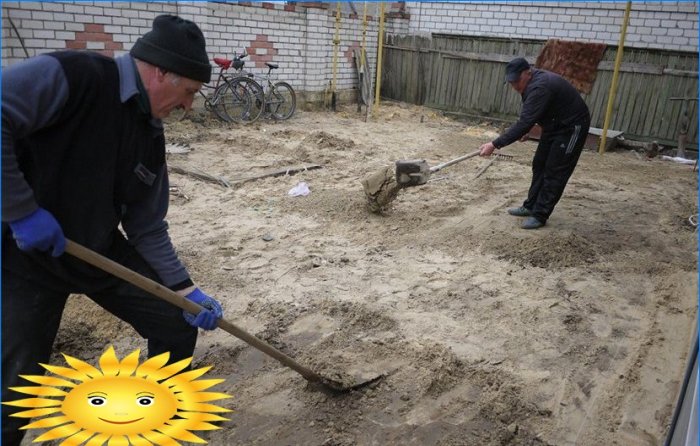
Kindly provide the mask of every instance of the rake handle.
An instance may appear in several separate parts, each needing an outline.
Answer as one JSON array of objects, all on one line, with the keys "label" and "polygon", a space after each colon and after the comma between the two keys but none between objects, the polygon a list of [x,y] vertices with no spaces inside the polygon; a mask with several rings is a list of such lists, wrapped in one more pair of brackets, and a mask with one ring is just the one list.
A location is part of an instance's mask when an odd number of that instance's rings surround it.
[{"label": "rake handle", "polygon": [[438,171],[444,168],[465,160],[476,156],[480,154],[480,149],[470,153],[449,161],[443,163],[430,168],[430,172],[433,173]]},{"label": "rake handle", "polygon": [[[89,264],[115,276],[192,314],[197,314],[205,308],[154,281],[99,254],[73,241],[66,239],[65,251],[71,255],[84,261]],[[272,357],[300,374],[307,380],[314,383],[322,383],[326,381],[323,377],[298,363],[290,357],[263,341],[221,317],[218,321],[218,327],[238,338],[262,352]]]},{"label": "rake handle", "polygon": [[478,173],[474,176],[474,180],[480,177],[501,155],[499,154],[495,154],[492,158],[485,166],[480,169]]}]

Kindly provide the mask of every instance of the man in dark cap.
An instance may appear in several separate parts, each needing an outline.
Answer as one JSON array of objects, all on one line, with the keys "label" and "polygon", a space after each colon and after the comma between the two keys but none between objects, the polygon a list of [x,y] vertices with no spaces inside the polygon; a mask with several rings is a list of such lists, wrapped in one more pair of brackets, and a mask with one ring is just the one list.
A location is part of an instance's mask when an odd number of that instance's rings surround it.
[{"label": "man in dark cap", "polygon": [[518,140],[526,140],[528,132],[536,123],[542,127],[542,134],[532,164],[533,175],[527,198],[521,207],[507,209],[510,215],[527,217],[521,227],[525,229],[534,229],[544,226],[562,195],[566,185],[576,166],[587,136],[590,124],[590,114],[588,108],[579,93],[567,80],[556,74],[548,71],[532,68],[524,58],[515,58],[506,65],[506,81],[521,95],[523,103],[519,120],[504,133],[494,140],[481,146],[480,151],[481,156],[489,156],[495,150],[506,146]]},{"label": "man in dark cap", "polygon": [[[68,294],[85,294],[111,313],[129,323],[148,343],[149,357],[169,351],[171,362],[193,356],[198,328],[213,330],[222,314],[221,304],[195,286],[171,243],[166,222],[169,194],[162,120],[176,107],[189,108],[202,83],[210,81],[211,69],[202,32],[193,22],[165,14],[154,19],[152,30],[138,40],[129,54],[114,59],[88,52],[64,51],[37,56],[3,70],[2,82],[2,402],[18,398],[7,387],[21,385],[20,375],[42,375],[41,363],[48,363]],[[206,308],[196,315],[186,313],[166,302],[63,253],[67,237],[167,287]],[[2,406],[2,445],[19,445],[23,435],[21,418],[8,417],[10,408]]]}]

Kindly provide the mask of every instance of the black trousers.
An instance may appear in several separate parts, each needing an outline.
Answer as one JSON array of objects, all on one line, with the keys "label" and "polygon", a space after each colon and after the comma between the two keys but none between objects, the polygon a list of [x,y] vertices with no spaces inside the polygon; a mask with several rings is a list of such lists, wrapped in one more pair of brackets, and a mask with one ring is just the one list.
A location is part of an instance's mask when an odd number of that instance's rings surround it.
[{"label": "black trousers", "polygon": [[524,207],[532,210],[532,215],[543,223],[547,221],[561,197],[568,182],[577,164],[589,130],[589,122],[573,126],[554,133],[542,135],[532,163],[532,179],[527,199],[523,203]]},{"label": "black trousers", "polygon": [[[13,261],[12,255],[3,255],[2,284],[2,402],[26,398],[31,396],[9,390],[8,387],[33,385],[18,375],[44,375],[44,370],[38,363],[49,363],[52,348],[70,290],[59,291],[54,287],[49,288],[27,275],[8,270],[4,266]],[[197,337],[197,329],[187,324],[182,315],[182,310],[125,282],[119,281],[109,287],[87,295],[106,310],[128,323],[143,337],[148,340],[148,357],[170,351],[170,362],[192,357]],[[28,423],[30,419],[9,417],[10,413],[28,409],[1,406],[2,413],[2,446],[18,446],[24,435],[18,428]],[[155,273],[140,256],[133,256],[125,266],[159,282]],[[66,351],[66,354],[80,358],[79,353]],[[110,343],[110,339],[104,339],[105,350]]]}]

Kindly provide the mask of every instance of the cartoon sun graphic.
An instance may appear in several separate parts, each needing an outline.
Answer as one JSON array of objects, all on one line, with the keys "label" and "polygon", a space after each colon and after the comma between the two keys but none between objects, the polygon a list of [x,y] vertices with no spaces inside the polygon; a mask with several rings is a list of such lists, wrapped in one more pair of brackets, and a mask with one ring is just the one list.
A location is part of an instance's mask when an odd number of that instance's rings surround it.
[{"label": "cartoon sun graphic", "polygon": [[167,365],[170,353],[165,353],[146,360],[139,365],[139,349],[133,352],[120,361],[111,345],[99,360],[99,369],[81,360],[62,354],[70,368],[39,364],[55,376],[20,375],[24,379],[40,386],[14,387],[10,389],[35,397],[2,403],[11,406],[31,409],[15,413],[10,416],[29,418],[44,417],[21,428],[34,429],[53,428],[33,440],[38,442],[66,438],[60,446],[97,445],[119,446],[164,445],[180,445],[176,440],[197,443],[207,442],[189,431],[220,429],[209,422],[228,420],[216,414],[231,411],[208,402],[231,397],[223,393],[203,391],[225,380],[221,379],[196,380],[212,368],[207,367],[181,372],[191,363],[192,357]]}]

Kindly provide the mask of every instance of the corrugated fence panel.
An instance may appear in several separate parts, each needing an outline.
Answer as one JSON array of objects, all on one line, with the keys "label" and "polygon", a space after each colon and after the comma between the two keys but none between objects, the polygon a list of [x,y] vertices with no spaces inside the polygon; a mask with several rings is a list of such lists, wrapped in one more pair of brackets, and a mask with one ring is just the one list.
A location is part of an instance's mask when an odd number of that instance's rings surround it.
[{"label": "corrugated fence panel", "polygon": [[[505,65],[512,57],[522,56],[534,61],[544,45],[544,41],[473,37],[435,34],[430,38],[410,36],[389,36],[385,47],[382,86],[382,95],[388,98],[431,107],[449,112],[511,120],[516,120],[521,107],[519,95],[504,83]],[[696,148],[698,144],[698,101],[671,100],[671,98],[697,98],[698,84],[698,54],[638,49],[626,49],[618,79],[618,85],[610,129],[623,131],[626,138],[658,141],[663,144],[675,144],[681,124],[681,114],[685,103],[689,115],[688,142]],[[603,127],[617,47],[611,46],[606,51],[598,69],[596,80],[591,93],[582,95],[591,110],[593,127]]]}]

